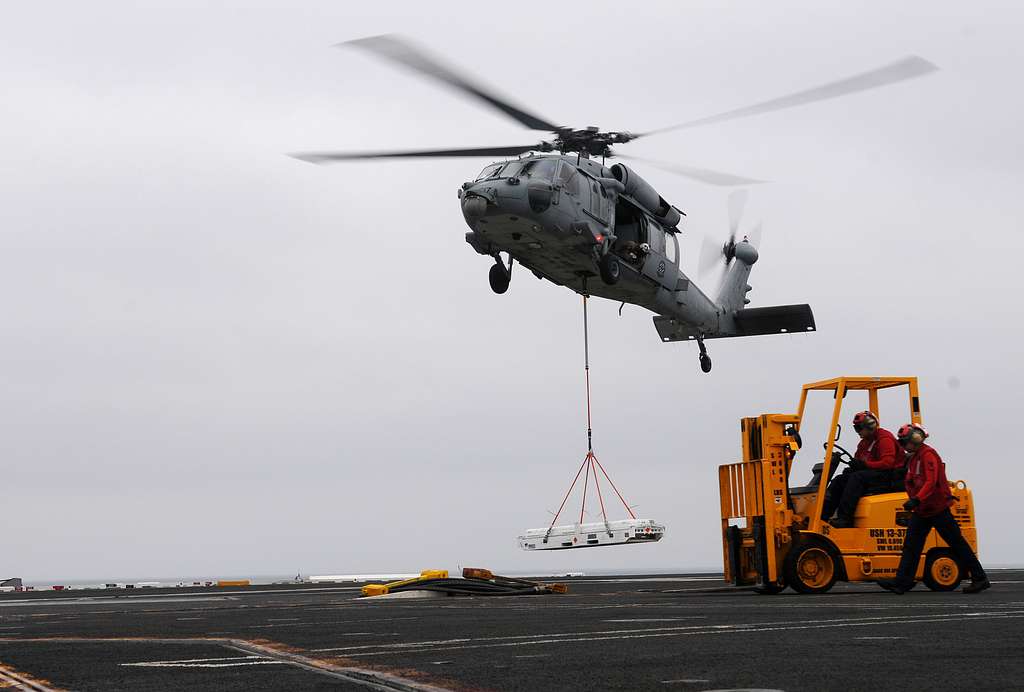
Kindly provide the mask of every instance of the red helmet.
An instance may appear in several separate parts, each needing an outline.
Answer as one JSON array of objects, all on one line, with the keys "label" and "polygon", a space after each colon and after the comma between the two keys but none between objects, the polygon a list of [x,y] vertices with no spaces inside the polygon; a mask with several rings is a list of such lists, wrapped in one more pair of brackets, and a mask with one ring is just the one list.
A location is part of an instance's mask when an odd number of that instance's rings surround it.
[{"label": "red helmet", "polygon": [[855,431],[859,433],[863,429],[872,430],[878,427],[878,421],[876,416],[871,411],[865,410],[856,414],[853,419],[853,426]]},{"label": "red helmet", "polygon": [[904,445],[911,442],[920,444],[930,436],[923,426],[911,422],[900,427],[897,433],[897,437],[899,444]]}]

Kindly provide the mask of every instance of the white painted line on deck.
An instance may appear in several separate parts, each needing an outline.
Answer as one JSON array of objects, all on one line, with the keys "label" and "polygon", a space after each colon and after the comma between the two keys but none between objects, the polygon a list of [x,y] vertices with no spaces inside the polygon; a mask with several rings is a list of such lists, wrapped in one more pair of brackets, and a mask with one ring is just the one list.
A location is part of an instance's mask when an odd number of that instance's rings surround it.
[{"label": "white painted line on deck", "polygon": [[317,652],[343,651],[345,656],[352,657],[382,656],[421,652],[538,645],[699,635],[749,633],[889,625],[955,622],[969,620],[1014,619],[1024,618],[1024,611],[1007,611],[993,613],[977,612],[953,614],[924,615],[917,618],[908,618],[904,616],[797,621],[778,623],[750,623],[601,631],[456,639],[330,648],[312,650]]},{"label": "white painted line on deck", "polygon": [[672,622],[699,619],[706,619],[707,616],[684,616],[686,617],[664,618],[645,618],[623,619],[609,619],[603,620],[603,622],[618,623],[634,623],[657,622]]},{"label": "white painted line on deck", "polygon": [[214,662],[231,662],[240,661],[261,659],[266,657],[255,655],[246,655],[244,656],[218,657],[208,657],[184,659],[162,660],[124,663],[119,665],[150,665],[159,663],[164,664],[189,663]]},{"label": "white painted line on deck", "polygon": [[900,640],[908,638],[904,636],[863,636],[861,637],[856,637],[856,639],[861,640]]},{"label": "white painted line on deck", "polygon": [[686,678],[682,679],[665,680],[659,681],[663,684],[700,684],[707,683],[711,680],[707,679]]},{"label": "white painted line on deck", "polygon": [[134,662],[122,663],[118,666],[127,667],[179,668],[224,668],[251,665],[285,664],[286,662],[255,655],[246,656],[197,658],[187,659]]}]

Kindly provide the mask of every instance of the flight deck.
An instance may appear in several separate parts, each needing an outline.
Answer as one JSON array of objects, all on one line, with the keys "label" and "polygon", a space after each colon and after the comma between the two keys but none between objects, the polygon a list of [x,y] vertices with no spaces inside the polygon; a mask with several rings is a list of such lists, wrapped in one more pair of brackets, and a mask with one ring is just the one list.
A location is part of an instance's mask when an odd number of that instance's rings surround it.
[{"label": "flight deck", "polygon": [[567,594],[497,597],[360,597],[360,584],[318,584],[104,591],[0,593],[0,687],[36,690],[328,690],[639,690],[757,690],[1019,689],[1024,675],[1024,570],[990,570],[994,588],[979,595],[931,592],[921,586],[902,596],[886,593],[873,584],[841,583],[825,595],[799,595],[788,591],[771,597],[724,585],[720,574],[572,577]]}]

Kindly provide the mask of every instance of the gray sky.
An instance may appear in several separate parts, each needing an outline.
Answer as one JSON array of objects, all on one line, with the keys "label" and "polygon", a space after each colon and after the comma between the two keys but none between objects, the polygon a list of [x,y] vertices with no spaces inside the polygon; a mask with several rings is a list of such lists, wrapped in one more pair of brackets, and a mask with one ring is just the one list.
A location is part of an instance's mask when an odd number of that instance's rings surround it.
[{"label": "gray sky", "polygon": [[[952,478],[967,478],[975,492],[983,562],[1021,563],[1015,510],[1024,476],[1014,450],[1021,387],[1019,281],[1024,172],[1022,10],[1011,3],[546,3],[488,4],[353,3],[37,3],[9,8],[0,32],[3,156],[0,172],[0,466],[4,499],[1,575],[28,577],[398,571],[469,564],[519,570],[719,567],[717,466],[740,457],[739,416],[794,411],[802,382],[843,374],[917,374],[922,380],[924,418]],[[592,300],[592,369],[596,453],[640,515],[667,523],[667,536],[659,545],[526,555],[514,546],[521,530],[546,524],[586,452],[579,297],[521,272],[503,297],[487,288],[488,261],[467,246],[455,189],[489,161],[388,162],[316,167],[283,156],[297,150],[504,145],[535,141],[537,135],[436,85],[332,43],[385,32],[405,33],[548,119],[573,125],[642,131],[707,115],[854,74],[912,53],[934,61],[942,71],[916,81],[830,102],[630,143],[628,153],[777,181],[752,190],[746,222],[766,221],[761,260],[752,273],[753,305],[811,302],[819,333],[714,342],[714,373],[700,374],[693,344],[662,345],[645,311]],[[638,166],[664,197],[689,212],[687,228],[723,235],[727,192]],[[883,400],[882,423],[895,428],[908,415]],[[694,267],[699,237],[683,242],[684,266]],[[811,448],[798,458],[795,478],[810,476]]]}]

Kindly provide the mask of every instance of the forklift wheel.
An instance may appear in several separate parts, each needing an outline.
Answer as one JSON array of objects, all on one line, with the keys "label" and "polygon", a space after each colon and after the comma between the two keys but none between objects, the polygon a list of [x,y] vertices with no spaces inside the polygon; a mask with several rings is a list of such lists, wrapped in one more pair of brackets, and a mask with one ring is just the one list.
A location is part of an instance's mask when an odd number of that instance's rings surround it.
[{"label": "forklift wheel", "polygon": [[934,591],[952,591],[957,589],[963,577],[963,572],[950,549],[934,549],[928,553],[924,568],[923,581],[928,588]]},{"label": "forklift wheel", "polygon": [[799,593],[812,594],[825,593],[831,589],[838,577],[838,569],[830,547],[820,540],[806,539],[792,548],[786,557],[783,568],[786,583]]}]

